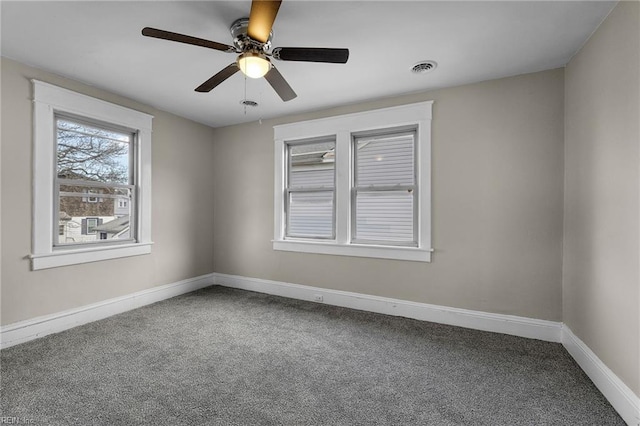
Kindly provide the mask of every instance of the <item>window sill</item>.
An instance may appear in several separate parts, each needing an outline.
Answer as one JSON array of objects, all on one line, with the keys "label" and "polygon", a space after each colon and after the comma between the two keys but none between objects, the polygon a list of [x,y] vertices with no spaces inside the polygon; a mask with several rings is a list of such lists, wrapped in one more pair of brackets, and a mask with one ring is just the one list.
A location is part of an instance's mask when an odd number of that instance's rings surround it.
[{"label": "window sill", "polygon": [[58,267],[99,261],[141,255],[150,254],[152,242],[134,243],[105,247],[97,247],[63,250],[41,254],[33,254],[29,256],[32,262],[32,270],[38,270]]},{"label": "window sill", "polygon": [[347,256],[388,259],[425,262],[431,262],[431,254],[434,249],[429,249],[410,247],[400,247],[354,244],[338,244],[334,242],[318,242],[286,240],[273,240],[273,249],[277,251],[286,251],[306,253],[325,254]]}]

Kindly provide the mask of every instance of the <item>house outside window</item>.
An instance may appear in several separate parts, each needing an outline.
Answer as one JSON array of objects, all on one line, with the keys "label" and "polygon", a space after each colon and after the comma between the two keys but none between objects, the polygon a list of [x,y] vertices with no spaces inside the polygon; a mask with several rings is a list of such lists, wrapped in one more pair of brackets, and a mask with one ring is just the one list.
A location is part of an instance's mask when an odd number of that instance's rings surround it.
[{"label": "house outside window", "polygon": [[276,156],[275,169],[275,223],[273,247],[278,250],[421,261],[431,261],[430,133],[432,101],[409,105],[283,125],[274,127]]},{"label": "house outside window", "polygon": [[146,254],[151,252],[151,122],[153,117],[147,114],[97,99],[32,79],[34,98],[34,205],[32,264],[33,270]]}]

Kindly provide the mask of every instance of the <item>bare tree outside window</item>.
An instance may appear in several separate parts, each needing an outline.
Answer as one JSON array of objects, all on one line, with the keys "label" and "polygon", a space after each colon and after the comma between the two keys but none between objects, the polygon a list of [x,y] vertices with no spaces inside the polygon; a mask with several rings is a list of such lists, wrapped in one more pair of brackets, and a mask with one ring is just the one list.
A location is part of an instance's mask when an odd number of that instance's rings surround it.
[{"label": "bare tree outside window", "polygon": [[57,172],[58,178],[101,182],[124,183],[129,183],[129,159],[131,135],[113,132],[76,123],[69,121],[57,119]]}]

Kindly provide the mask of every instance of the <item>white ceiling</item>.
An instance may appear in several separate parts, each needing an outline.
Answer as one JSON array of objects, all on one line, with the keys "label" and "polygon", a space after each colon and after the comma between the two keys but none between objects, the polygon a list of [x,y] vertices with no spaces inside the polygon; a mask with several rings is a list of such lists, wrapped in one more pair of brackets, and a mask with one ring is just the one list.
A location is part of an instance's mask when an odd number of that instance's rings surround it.
[{"label": "white ceiling", "polygon": [[[231,44],[228,28],[235,19],[249,15],[250,1],[176,1],[46,2],[1,1],[1,52],[3,56],[99,87],[166,111],[216,127],[407,93],[416,92],[560,67],[567,63],[614,6],[615,2],[575,1],[488,2],[382,1],[300,1],[284,0],[274,25],[273,47],[334,47],[351,49],[347,65],[273,61],[297,93],[297,99],[283,103],[265,80],[245,79],[241,73],[236,74],[209,93],[197,93],[193,89],[236,59],[235,55],[194,46],[140,36],[141,28],[148,26]],[[422,60],[435,60],[439,65],[435,71],[420,75],[410,73],[411,65]],[[245,110],[240,104],[246,90],[247,98],[259,102],[259,107]]]}]

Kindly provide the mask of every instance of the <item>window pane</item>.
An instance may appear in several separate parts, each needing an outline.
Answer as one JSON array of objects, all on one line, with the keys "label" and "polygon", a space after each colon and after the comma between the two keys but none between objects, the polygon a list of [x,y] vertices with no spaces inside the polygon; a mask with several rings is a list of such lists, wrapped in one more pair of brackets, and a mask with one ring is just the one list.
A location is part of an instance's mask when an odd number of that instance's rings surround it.
[{"label": "window pane", "polygon": [[318,192],[296,192],[290,193],[289,202],[289,208],[287,234],[289,236],[324,238],[333,238],[333,202],[334,198],[333,191],[320,191]]},{"label": "window pane", "polygon": [[355,236],[356,240],[366,240],[405,243],[414,242],[414,211],[413,206],[414,198],[412,192],[405,191],[376,191],[368,192],[358,191],[356,197],[356,229]]},{"label": "window pane", "polygon": [[374,185],[414,185],[414,142],[413,133],[402,137],[394,136],[389,138],[370,140],[362,139],[357,142],[356,162],[357,168],[356,182],[359,187]]},{"label": "window pane", "polygon": [[291,145],[289,149],[290,164],[289,175],[289,188],[295,188],[324,187],[332,188],[334,184],[335,166],[335,142],[326,142],[297,145]]},{"label": "window pane", "polygon": [[130,188],[90,188],[78,186],[61,185],[59,192],[58,238],[56,244],[75,244],[88,243],[100,240],[122,240],[131,239],[133,234],[130,224],[133,200]]},{"label": "window pane", "polygon": [[130,183],[130,162],[132,134],[115,132],[58,118],[57,123],[57,174],[58,178],[118,183]]}]

